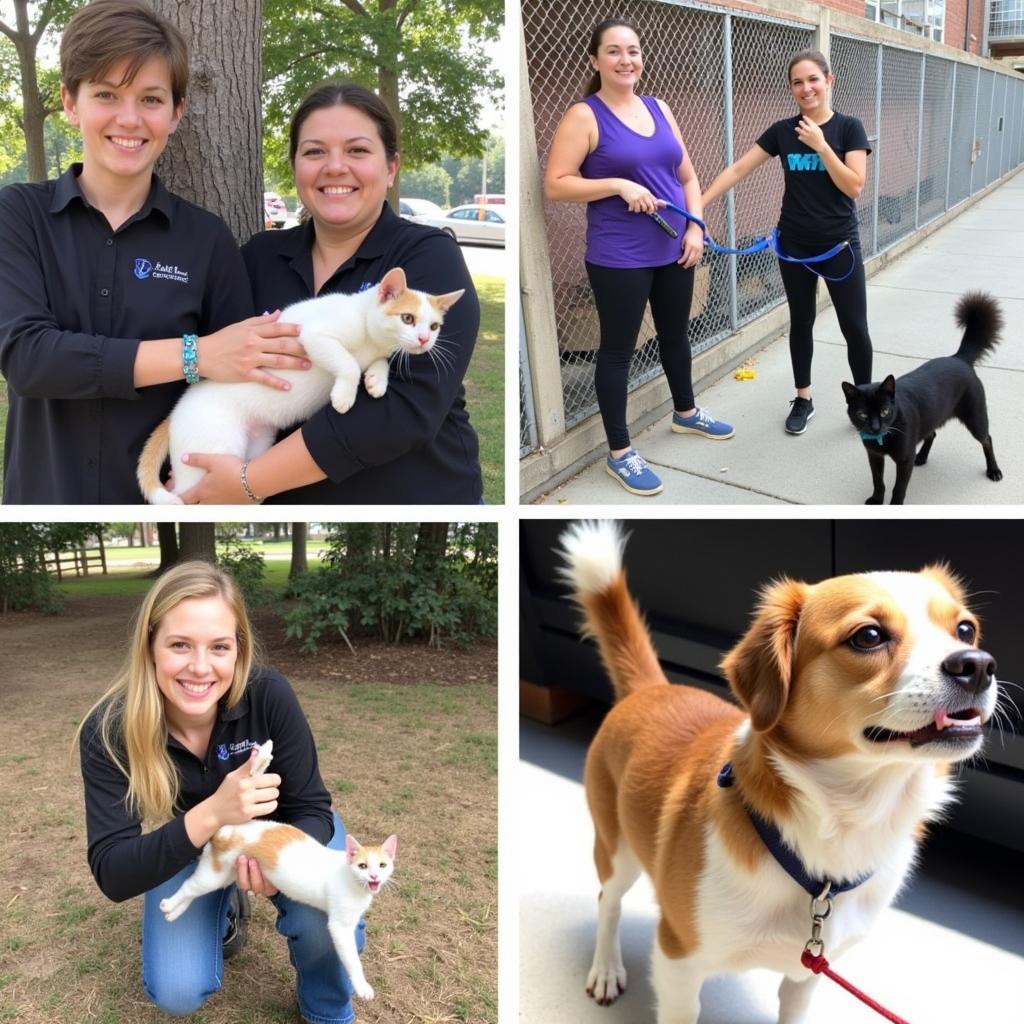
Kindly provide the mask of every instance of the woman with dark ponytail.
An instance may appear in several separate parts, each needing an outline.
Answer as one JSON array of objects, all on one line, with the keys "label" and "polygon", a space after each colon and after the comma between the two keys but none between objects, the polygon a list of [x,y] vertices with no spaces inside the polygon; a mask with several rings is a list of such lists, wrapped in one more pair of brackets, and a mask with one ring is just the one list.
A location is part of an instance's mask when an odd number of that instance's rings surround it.
[{"label": "woman with dark ponytail", "polygon": [[[867,156],[871,151],[863,125],[857,118],[831,110],[828,94],[833,81],[826,58],[819,51],[803,50],[790,59],[787,75],[790,91],[799,108],[799,114],[773,123],[741,158],[723,171],[702,196],[706,207],[774,156],[779,156],[786,184],[778,227],[780,248],[788,256],[802,259],[825,252],[842,241],[850,246],[819,265],[826,282],[847,347],[850,369],[857,384],[871,382],[872,346],[867,327],[865,273],[860,250],[856,201],[864,187]],[[789,434],[802,435],[814,411],[811,395],[811,369],[818,275],[798,263],[778,261],[790,311],[790,347],[796,393],[784,426]]]},{"label": "woman with dark ponytail", "polygon": [[[665,207],[665,201],[702,217],[700,185],[672,112],[662,100],[635,92],[644,67],[637,28],[624,18],[609,18],[595,27],[587,51],[593,73],[582,101],[572,105],[555,132],[545,176],[545,192],[550,199],[587,203],[586,267],[601,325],[595,377],[598,402],[608,440],[607,472],[632,494],[651,495],[661,492],[662,483],[630,443],[626,417],[628,370],[646,305],[649,301],[659,341],[659,354],[673,398],[672,430],[720,440],[733,436],[732,428],[694,405],[688,327],[695,268],[703,253],[701,229]],[[672,238],[646,215],[656,211],[679,232]]]}]

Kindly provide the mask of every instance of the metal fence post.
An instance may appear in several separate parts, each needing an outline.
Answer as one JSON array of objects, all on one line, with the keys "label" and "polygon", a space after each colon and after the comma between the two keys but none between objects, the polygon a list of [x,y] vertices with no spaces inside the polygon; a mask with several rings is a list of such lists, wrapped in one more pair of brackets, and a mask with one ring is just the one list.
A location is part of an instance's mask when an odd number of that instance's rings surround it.
[{"label": "metal fence post", "polygon": [[879,249],[879,231],[878,224],[880,183],[884,164],[884,156],[882,142],[881,119],[881,98],[883,67],[883,48],[880,43],[877,48],[876,62],[875,103],[875,125],[878,131],[878,153],[876,157],[873,196],[872,227],[872,253],[877,253]]},{"label": "metal fence post", "polygon": [[927,55],[921,54],[921,63],[918,114],[918,130],[916,164],[916,179],[914,217],[914,225],[916,231],[920,225],[920,197],[922,184],[921,173],[923,141],[925,86]]},{"label": "metal fence post", "polygon": [[947,168],[944,210],[948,211],[950,204],[950,193],[952,158],[954,117],[956,106],[956,87],[958,63],[954,61],[952,71],[952,78],[950,112],[947,150]]},{"label": "metal fence post", "polygon": [[[732,30],[732,16],[726,12],[723,19],[724,76],[723,125],[725,148],[725,167],[730,166],[735,160],[733,138],[734,129],[733,120]],[[736,256],[729,255],[729,315],[731,329],[736,330],[739,318],[738,305],[738,273]],[[736,248],[735,205],[734,190],[730,189],[726,194],[726,217],[727,245],[731,248]]]}]

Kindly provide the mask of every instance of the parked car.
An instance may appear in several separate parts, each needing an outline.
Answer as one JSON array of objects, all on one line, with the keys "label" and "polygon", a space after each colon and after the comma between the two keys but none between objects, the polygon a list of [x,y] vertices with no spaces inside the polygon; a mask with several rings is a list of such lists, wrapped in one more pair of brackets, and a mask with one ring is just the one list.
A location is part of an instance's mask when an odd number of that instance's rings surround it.
[{"label": "parked car", "polygon": [[506,215],[504,206],[468,204],[451,209],[442,216],[417,218],[418,222],[437,227],[452,237],[460,244],[477,244],[505,246]]},{"label": "parked car", "polygon": [[279,195],[273,192],[264,192],[265,221],[268,228],[283,228],[288,218],[288,213],[286,205]]},{"label": "parked car", "polygon": [[402,217],[417,222],[423,222],[420,218],[441,217],[445,214],[443,209],[437,204],[429,200],[414,198],[399,198],[399,212]]}]

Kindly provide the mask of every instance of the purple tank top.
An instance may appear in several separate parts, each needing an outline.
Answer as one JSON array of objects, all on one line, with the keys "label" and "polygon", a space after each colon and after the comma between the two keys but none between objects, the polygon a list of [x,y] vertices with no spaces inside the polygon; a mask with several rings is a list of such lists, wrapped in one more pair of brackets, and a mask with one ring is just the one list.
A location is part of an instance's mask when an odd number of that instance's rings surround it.
[{"label": "purple tank top", "polygon": [[[628,179],[646,187],[656,196],[687,210],[677,168],[683,160],[683,150],[655,98],[646,95],[640,97],[652,115],[655,127],[654,135],[646,138],[623,123],[597,95],[583,98],[595,115],[598,127],[598,145],[581,163],[580,173],[583,178],[597,179],[615,177]],[[586,260],[600,266],[629,268],[667,265],[679,259],[681,252],[681,238],[688,222],[678,214],[662,208],[661,216],[679,231],[680,238],[672,239],[648,215],[632,213],[618,195],[587,203],[587,229]]]}]

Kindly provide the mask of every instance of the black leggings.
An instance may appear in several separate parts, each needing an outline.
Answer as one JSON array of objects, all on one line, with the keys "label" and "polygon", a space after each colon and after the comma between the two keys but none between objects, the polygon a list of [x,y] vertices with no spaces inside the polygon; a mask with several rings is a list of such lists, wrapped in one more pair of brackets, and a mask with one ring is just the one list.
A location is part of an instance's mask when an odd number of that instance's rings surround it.
[{"label": "black leggings", "polygon": [[[871,383],[872,347],[867,325],[865,271],[858,245],[853,245],[856,263],[852,273],[843,281],[825,281],[827,286],[847,348],[849,365],[855,384]],[[818,276],[802,265],[779,260],[779,267],[788,302],[790,315],[790,329],[789,340],[795,387],[810,388],[813,345],[813,327],[816,315],[816,296]],[[828,261],[813,265],[830,277],[842,276],[850,267],[850,252],[844,250]],[[794,241],[780,238],[781,250],[788,255],[804,258],[829,249],[828,245],[805,246]]]},{"label": "black leggings", "polygon": [[599,407],[610,450],[626,449],[630,444],[626,416],[628,373],[646,305],[649,300],[659,343],[659,354],[676,410],[688,410],[694,406],[688,326],[694,279],[694,268],[686,269],[676,263],[650,268],[610,268],[587,263],[586,267],[600,323],[600,345],[596,360],[595,385]]}]

